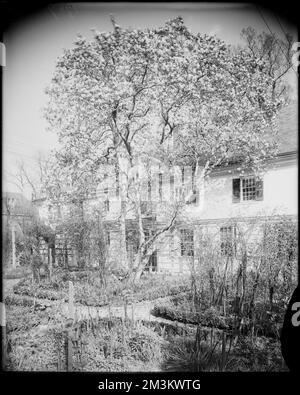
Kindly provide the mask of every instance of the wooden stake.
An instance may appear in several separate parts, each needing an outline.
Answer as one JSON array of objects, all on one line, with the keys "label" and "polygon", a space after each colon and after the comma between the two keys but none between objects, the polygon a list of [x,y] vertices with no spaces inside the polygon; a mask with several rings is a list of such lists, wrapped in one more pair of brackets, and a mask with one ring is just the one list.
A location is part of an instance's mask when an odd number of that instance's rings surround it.
[{"label": "wooden stake", "polygon": [[49,275],[49,280],[51,283],[52,277],[52,248],[48,248],[48,259]]}]

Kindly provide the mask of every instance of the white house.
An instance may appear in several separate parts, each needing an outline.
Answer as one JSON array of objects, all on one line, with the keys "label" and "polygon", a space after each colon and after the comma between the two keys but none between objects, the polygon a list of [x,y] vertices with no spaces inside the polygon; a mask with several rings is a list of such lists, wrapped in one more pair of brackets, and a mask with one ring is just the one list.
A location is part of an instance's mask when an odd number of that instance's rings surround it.
[{"label": "white house", "polygon": [[[297,161],[298,143],[297,139],[298,121],[296,103],[292,103],[280,112],[279,117],[278,153],[276,157],[268,161],[263,175],[259,179],[249,172],[241,173],[238,165],[215,169],[207,180],[194,179],[190,169],[183,169],[177,168],[171,173],[160,169],[159,165],[152,169],[156,182],[146,183],[143,189],[145,203],[144,216],[144,222],[150,224],[149,228],[157,226],[164,222],[165,210],[164,202],[171,203],[186,189],[196,191],[189,203],[185,205],[184,215],[180,215],[176,222],[176,229],[172,228],[172,232],[167,232],[156,246],[150,260],[150,269],[156,271],[184,272],[200,245],[200,239],[207,233],[214,236],[221,251],[236,234],[236,226],[242,227],[250,223],[263,221],[267,218],[274,218],[284,215],[297,221],[298,208],[298,165]],[[92,215],[96,207],[102,207],[108,235],[110,258],[111,262],[119,260],[120,242],[120,235],[119,224],[121,205],[120,192],[114,178],[106,176],[102,185],[98,192],[85,201],[84,208],[85,215]],[[129,208],[126,217],[126,225],[129,233],[135,230],[135,212]],[[129,259],[134,259],[135,243],[129,236],[127,246]],[[44,204],[40,205],[41,214],[47,220],[47,210]],[[150,212],[146,210],[151,201],[155,202]]]}]

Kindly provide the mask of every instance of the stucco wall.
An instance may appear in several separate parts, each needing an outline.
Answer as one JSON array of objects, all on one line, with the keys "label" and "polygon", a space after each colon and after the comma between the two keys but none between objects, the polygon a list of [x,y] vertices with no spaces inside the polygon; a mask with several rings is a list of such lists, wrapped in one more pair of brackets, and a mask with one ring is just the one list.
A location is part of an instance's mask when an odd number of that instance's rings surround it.
[{"label": "stucco wall", "polygon": [[205,182],[203,199],[199,206],[192,206],[187,209],[188,213],[194,218],[206,220],[211,219],[221,219],[241,217],[263,216],[276,214],[279,215],[297,215],[298,211],[298,185],[297,164],[294,162],[270,167],[267,172],[263,175],[263,200],[259,201],[242,201],[237,203],[233,203],[232,198],[232,179],[239,176],[236,174],[229,174],[216,176],[212,176]]}]

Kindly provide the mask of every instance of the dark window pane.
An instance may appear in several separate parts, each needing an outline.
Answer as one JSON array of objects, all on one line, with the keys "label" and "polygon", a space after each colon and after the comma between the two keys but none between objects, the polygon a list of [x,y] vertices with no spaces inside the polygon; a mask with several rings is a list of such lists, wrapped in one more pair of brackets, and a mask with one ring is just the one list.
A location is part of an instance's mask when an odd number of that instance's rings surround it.
[{"label": "dark window pane", "polygon": [[193,230],[189,229],[181,229],[181,255],[184,256],[194,256],[194,237]]},{"label": "dark window pane", "polygon": [[234,203],[239,202],[240,202],[240,179],[238,178],[232,180],[232,198]]}]

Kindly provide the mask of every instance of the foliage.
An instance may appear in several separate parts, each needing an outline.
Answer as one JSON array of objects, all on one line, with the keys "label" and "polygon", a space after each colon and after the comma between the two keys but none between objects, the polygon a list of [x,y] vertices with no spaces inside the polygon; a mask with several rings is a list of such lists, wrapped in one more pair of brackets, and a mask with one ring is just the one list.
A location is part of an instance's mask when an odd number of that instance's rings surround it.
[{"label": "foliage", "polygon": [[287,368],[282,358],[279,342],[262,337],[256,337],[254,340],[250,337],[243,337],[237,342],[236,346],[229,349],[228,341],[226,344],[226,359],[221,360],[224,348],[220,339],[208,336],[206,340],[202,340],[199,348],[197,349],[194,338],[189,337],[185,338],[181,338],[177,337],[171,340],[164,351],[165,358],[162,367],[163,370],[168,372],[173,371],[185,371],[189,372],[204,371],[222,371],[231,372],[254,371],[287,371]]},{"label": "foliage", "polygon": [[[78,267],[80,268],[93,266],[98,268],[100,273],[104,276],[106,260],[107,250],[105,235],[106,230],[102,222],[102,216],[101,212],[95,209],[92,218],[84,216],[84,213],[82,205],[74,205],[69,207],[69,214],[55,221],[55,229],[57,240],[59,237],[64,248],[67,246],[73,249],[73,253],[75,253]],[[72,262],[68,262],[68,265],[72,265]]]},{"label": "foliage", "polygon": [[33,282],[31,278],[27,278],[22,280],[17,284],[13,288],[14,293],[20,295],[24,295],[34,297],[47,299],[52,300],[58,300],[64,297],[64,295],[67,295],[67,289],[66,285],[61,287],[55,280],[51,282],[44,280],[39,283]]},{"label": "foliage", "polygon": [[200,323],[204,326],[208,326],[218,328],[227,328],[228,326],[225,321],[225,320],[216,309],[210,308],[201,313],[199,312],[192,311],[192,309],[184,309],[185,304],[176,306],[171,303],[164,305],[155,305],[152,311],[153,315],[167,319],[176,321],[188,324],[196,324]]},{"label": "foliage", "polygon": [[286,99],[288,96],[288,84],[284,78],[288,72],[292,67],[292,49],[293,39],[292,35],[286,33],[284,40],[272,33],[272,34],[264,32],[260,33],[257,33],[254,28],[250,26],[244,29],[243,28],[241,35],[246,45],[247,50],[251,53],[263,60],[268,67],[268,74],[273,78],[273,82],[269,88],[271,92]]},{"label": "foliage", "polygon": [[[73,358],[75,370],[92,371],[126,371],[135,370],[148,371],[158,367],[161,357],[161,339],[153,330],[139,323],[134,326],[122,323],[120,319],[104,319],[97,322],[88,323],[84,321],[80,323],[81,331],[79,349],[74,345],[75,354]],[[48,371],[65,370],[66,366],[66,358],[64,345],[65,331],[62,325],[61,317],[56,317],[49,313],[36,311],[31,307],[10,306],[7,310],[9,351],[8,356],[8,370],[44,370]],[[44,332],[37,329],[40,325],[46,328]],[[51,327],[51,323],[55,323],[55,327]]]},{"label": "foliage", "polygon": [[26,276],[28,276],[31,274],[31,270],[29,266],[27,265],[25,266],[20,266],[15,268],[9,267],[5,267],[3,271],[3,277],[6,279],[21,279]]},{"label": "foliage", "polygon": [[40,311],[35,309],[34,306],[17,306],[13,304],[8,304],[9,300],[6,300],[6,306],[9,306],[6,310],[7,316],[7,333],[19,331],[20,332],[25,332],[41,324],[47,324],[49,320],[49,315],[47,311]]},{"label": "foliage", "polygon": [[149,253],[159,238],[171,228],[182,206],[168,203],[165,215],[166,226],[158,230],[147,240],[142,224],[141,187],[145,181],[131,173],[137,166],[157,162],[170,166],[179,165],[194,165],[197,173],[202,168],[201,177],[206,177],[213,168],[239,160],[242,167],[252,168],[256,172],[260,171],[265,159],[271,157],[276,151],[276,145],[272,138],[272,125],[282,100],[270,92],[269,88],[276,78],[268,73],[268,64],[253,52],[244,50],[233,52],[231,47],[215,37],[193,33],[186,27],[182,18],[178,17],[165,23],[163,27],[142,30],[123,29],[113,21],[114,31],[100,33],[95,31],[91,42],[78,35],[73,48],[65,50],[58,60],[52,80],[47,90],[49,100],[45,113],[50,129],[57,133],[62,147],[56,151],[45,182],[45,190],[50,201],[81,204],[91,193],[96,193],[99,184],[105,187],[105,166],[110,163],[116,171],[114,177],[118,176],[117,186],[123,205],[120,215],[120,228],[122,236],[121,263],[127,263],[125,220],[128,207],[133,210],[138,226],[139,242],[132,277],[133,282],[139,278],[149,259]]},{"label": "foliage", "polygon": [[140,324],[133,326],[124,325],[121,320],[115,319],[110,320],[102,320],[93,327],[92,331],[84,331],[82,334],[82,342],[86,345],[81,353],[81,359],[85,363],[78,369],[85,371],[133,371],[137,368],[142,371],[151,370],[160,362],[161,354],[160,350],[161,344],[161,340],[157,334],[152,330]]},{"label": "foliage", "polygon": [[187,279],[179,279],[175,277],[171,278],[166,282],[166,275],[150,275],[142,277],[141,281],[134,285],[132,289],[128,289],[127,283],[120,281],[113,275],[107,276],[106,287],[104,287],[99,276],[95,275],[96,270],[88,271],[89,270],[74,272],[70,272],[65,270],[57,269],[54,273],[51,282],[44,280],[39,283],[33,283],[31,279],[22,279],[13,289],[16,294],[32,296],[54,300],[63,299],[67,301],[68,297],[68,281],[70,280],[74,282],[75,301],[82,304],[94,306],[99,306],[111,303],[123,304],[124,300],[122,293],[127,290],[131,296],[131,300],[136,302],[146,300],[152,300],[163,297],[175,295],[188,290],[189,283]]},{"label": "foliage", "polygon": [[[93,176],[106,152],[112,158],[118,146],[132,159],[136,154],[141,155],[148,147],[157,148],[175,128],[179,131],[184,151],[188,139],[194,137],[195,148],[213,164],[228,159],[237,152],[244,152],[244,156],[265,155],[269,148],[260,137],[257,143],[256,138],[261,133],[267,122],[274,114],[279,103],[267,92],[272,79],[267,73],[267,65],[256,55],[243,51],[233,55],[224,42],[216,38],[192,33],[185,26],[182,18],[178,17],[159,29],[138,30],[124,29],[115,24],[112,33],[94,33],[94,39],[89,42],[79,35],[72,49],[65,50],[63,55],[58,59],[51,85],[47,90],[49,100],[46,115],[52,129],[58,133],[64,149],[58,153],[59,163],[70,172],[71,179],[79,178],[77,174]],[[149,135],[151,119],[159,119],[158,135]],[[212,150],[213,142],[219,144]],[[72,141],[72,150],[68,149]],[[205,145],[205,141],[212,143]],[[107,150],[111,146],[113,151]]]}]

